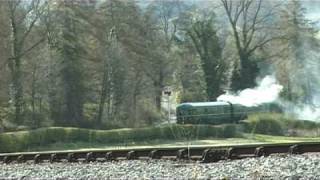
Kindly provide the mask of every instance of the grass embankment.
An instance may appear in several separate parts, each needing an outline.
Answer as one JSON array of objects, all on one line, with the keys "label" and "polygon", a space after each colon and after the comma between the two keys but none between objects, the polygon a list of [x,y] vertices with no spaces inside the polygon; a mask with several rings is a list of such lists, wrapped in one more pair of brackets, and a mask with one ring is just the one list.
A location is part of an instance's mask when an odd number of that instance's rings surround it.
[{"label": "grass embankment", "polygon": [[320,142],[320,123],[309,121],[295,120],[280,114],[257,114],[249,116],[247,120],[239,124],[213,126],[209,125],[167,125],[156,127],[133,129],[97,130],[55,127],[49,128],[43,128],[31,131],[23,131],[8,133],[4,133],[0,134],[0,152],[36,151],[45,150],[67,150],[89,148],[112,148],[141,147],[161,147],[174,146],[197,145],[233,145],[237,144],[268,143],[300,142],[304,141],[313,142]]},{"label": "grass embankment", "polygon": [[258,114],[250,115],[247,120],[243,121],[243,130],[248,133],[255,134],[262,134],[282,136],[292,136],[299,137],[297,136],[308,137],[320,137],[320,124],[319,122],[303,120],[298,120],[291,117],[286,116],[282,114],[274,113],[262,113]]},{"label": "grass embankment", "polygon": [[161,140],[172,141],[210,138],[225,138],[236,137],[237,135],[236,125],[222,125],[218,126],[200,125],[167,125],[165,126],[144,128],[132,129],[101,130],[94,130],[75,128],[65,128],[59,127],[45,128],[29,131],[23,131],[0,134],[0,152],[9,152],[28,151],[43,147],[49,147],[52,145],[56,145],[65,146],[64,149],[68,149],[73,144],[91,145],[89,147],[105,145],[123,146],[135,143],[152,141],[155,142]]}]

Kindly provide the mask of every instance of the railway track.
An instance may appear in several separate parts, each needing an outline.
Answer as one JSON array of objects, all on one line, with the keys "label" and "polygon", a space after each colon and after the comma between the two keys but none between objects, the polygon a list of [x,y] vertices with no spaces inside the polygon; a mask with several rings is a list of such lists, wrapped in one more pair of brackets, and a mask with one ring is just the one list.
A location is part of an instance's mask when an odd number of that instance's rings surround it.
[{"label": "railway track", "polygon": [[94,150],[74,151],[36,152],[14,153],[6,153],[0,154],[0,163],[5,164],[14,162],[21,163],[33,161],[34,163],[49,162],[81,162],[104,161],[125,160],[148,159],[161,159],[184,160],[200,161],[204,163],[216,162],[220,160],[233,159],[237,159],[253,157],[267,156],[271,154],[281,153],[298,154],[313,152],[320,152],[320,142],[301,142],[299,143],[286,143],[243,145],[223,146],[187,147],[153,148],[120,149],[108,150]]}]

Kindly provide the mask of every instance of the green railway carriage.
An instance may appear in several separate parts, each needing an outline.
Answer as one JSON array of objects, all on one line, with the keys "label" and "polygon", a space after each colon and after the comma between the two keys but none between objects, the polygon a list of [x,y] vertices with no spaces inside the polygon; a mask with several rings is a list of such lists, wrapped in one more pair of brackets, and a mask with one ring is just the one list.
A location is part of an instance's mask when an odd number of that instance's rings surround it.
[{"label": "green railway carriage", "polygon": [[238,104],[233,104],[229,102],[195,102],[193,103],[183,103],[177,106],[176,110],[177,120],[177,124],[215,124],[234,123],[246,118],[248,114],[260,112],[270,112],[272,107],[274,107],[274,105],[266,103],[258,106],[248,107]]},{"label": "green railway carriage", "polygon": [[232,115],[233,107],[233,106],[226,102],[197,102],[195,103],[184,103],[179,105],[176,110],[177,116],[177,123],[182,124],[221,124],[230,122],[231,123],[233,119]]}]

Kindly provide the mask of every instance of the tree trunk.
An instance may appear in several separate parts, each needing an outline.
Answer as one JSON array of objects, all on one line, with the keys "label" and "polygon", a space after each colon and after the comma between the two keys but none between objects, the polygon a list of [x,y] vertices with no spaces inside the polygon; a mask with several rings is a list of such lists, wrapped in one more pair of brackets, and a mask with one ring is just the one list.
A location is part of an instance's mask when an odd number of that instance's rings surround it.
[{"label": "tree trunk", "polygon": [[133,111],[132,109],[133,115],[133,124],[132,122],[133,126],[136,126],[137,118],[137,95],[136,91],[133,95],[133,100],[132,104],[133,108],[132,106]]},{"label": "tree trunk", "polygon": [[34,125],[37,129],[38,126],[38,123],[36,119],[35,112],[35,104],[36,98],[35,100],[36,96],[35,98],[36,90],[36,66],[35,64],[33,70],[32,74],[32,78],[31,91],[31,99],[32,115],[32,120],[34,124]]},{"label": "tree trunk", "polygon": [[18,125],[22,124],[22,112],[23,96],[23,92],[21,80],[21,71],[19,66],[16,66],[16,69],[14,73],[13,71],[13,85],[12,83],[13,98],[15,110],[15,121]]},{"label": "tree trunk", "polygon": [[103,76],[101,92],[99,106],[98,113],[96,121],[96,126],[98,127],[102,124],[102,120],[105,104],[106,99],[107,95],[106,89],[107,85],[108,75],[107,69],[104,69]]},{"label": "tree trunk", "polygon": [[9,67],[11,72],[12,78],[12,86],[10,90],[11,90],[12,94],[12,99],[14,104],[15,112],[15,116],[14,120],[18,125],[22,123],[22,115],[21,117],[22,112],[23,96],[23,92],[21,78],[21,63],[20,52],[21,48],[19,45],[18,38],[18,34],[14,15],[12,14],[10,18],[12,31],[11,38],[12,43],[11,50],[11,57],[9,61]]},{"label": "tree trunk", "polygon": [[236,91],[241,90],[248,88],[252,88],[252,87],[256,86],[255,80],[257,75],[259,71],[258,67],[256,62],[250,60],[250,59],[249,55],[246,54],[241,51],[239,51],[240,63],[240,67],[239,68],[235,68],[233,72],[231,85],[232,89]]},{"label": "tree trunk", "polygon": [[158,76],[158,81],[154,82],[155,92],[155,99],[156,107],[159,112],[161,112],[161,108],[162,94],[163,85],[164,77],[162,70],[163,69],[160,69],[159,78]]}]

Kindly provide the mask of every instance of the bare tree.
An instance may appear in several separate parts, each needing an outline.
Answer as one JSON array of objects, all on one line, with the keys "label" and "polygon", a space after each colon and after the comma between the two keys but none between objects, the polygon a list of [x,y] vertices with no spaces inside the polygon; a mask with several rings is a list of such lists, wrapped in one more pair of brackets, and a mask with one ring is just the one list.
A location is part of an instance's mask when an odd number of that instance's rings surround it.
[{"label": "bare tree", "polygon": [[150,66],[146,72],[153,82],[154,87],[155,91],[155,102],[157,110],[160,111],[161,109],[162,91],[166,84],[165,83],[166,79],[173,73],[171,68],[173,61],[169,59],[172,54],[172,47],[177,29],[177,24],[175,20],[178,16],[180,12],[180,7],[183,6],[183,2],[179,0],[168,1],[164,0],[155,1],[149,5],[149,11],[145,14],[152,18],[148,18],[150,25],[148,28],[150,32],[149,42],[157,48],[157,52],[152,54],[151,57]]},{"label": "bare tree", "polygon": [[[108,112],[107,113],[109,118],[110,112],[110,99],[111,101],[110,94],[110,89],[111,87],[110,82],[111,74],[109,73],[112,73],[110,69],[110,62],[109,57],[105,58],[104,57],[103,66],[103,70],[101,84],[101,91],[99,103],[98,112],[96,120],[97,125],[101,125],[102,121],[103,114],[105,107],[105,103],[107,99],[108,101],[108,109],[107,107]],[[111,52],[111,47],[113,43],[115,40],[115,34],[114,29],[111,29],[109,34],[108,37],[108,41],[105,49],[108,53]]]},{"label": "bare tree", "polygon": [[280,37],[271,36],[270,32],[271,26],[269,26],[272,21],[272,17],[276,11],[275,10],[278,5],[277,5],[272,8],[262,6],[264,5],[263,0],[241,0],[237,1],[229,0],[221,0],[222,3],[232,29],[234,39],[237,51],[240,61],[238,67],[234,69],[233,76],[231,86],[236,90],[254,86],[255,84],[255,79],[258,72],[257,62],[253,60],[252,56],[256,50],[263,47],[273,40]]},{"label": "bare tree", "polygon": [[[31,51],[43,42],[45,38],[40,38],[32,44],[26,47],[28,37],[34,28],[42,12],[40,0],[33,0],[30,2],[25,3],[20,0],[7,0],[9,18],[11,29],[10,35],[11,51],[11,55],[8,61],[9,68],[11,73],[12,80],[11,89],[12,99],[15,110],[15,123],[21,123],[22,119],[21,115],[22,113],[23,96],[22,73],[22,57]],[[23,8],[27,3],[27,9]]]}]

